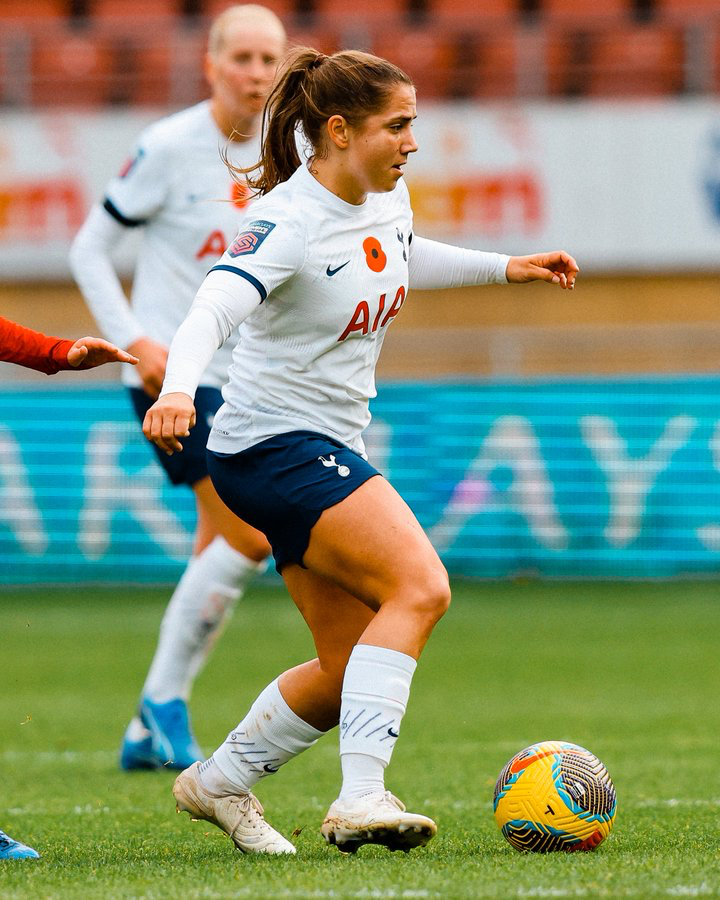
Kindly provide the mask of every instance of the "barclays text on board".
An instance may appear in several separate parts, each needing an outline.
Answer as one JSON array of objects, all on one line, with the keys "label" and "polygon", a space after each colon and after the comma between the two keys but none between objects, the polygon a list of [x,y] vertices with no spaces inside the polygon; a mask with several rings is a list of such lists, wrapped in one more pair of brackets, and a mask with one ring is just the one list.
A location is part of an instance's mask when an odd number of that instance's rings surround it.
[{"label": "barclays text on board", "polygon": [[[386,474],[413,508],[452,574],[480,577],[667,577],[720,572],[720,378],[676,379],[454,384],[385,384],[373,406],[374,419],[367,436],[370,459]],[[123,390],[114,386],[63,390],[14,389],[0,392],[0,583],[138,582],[162,583],[176,580],[190,549],[194,505],[190,491],[168,487],[150,449],[139,434]]]}]

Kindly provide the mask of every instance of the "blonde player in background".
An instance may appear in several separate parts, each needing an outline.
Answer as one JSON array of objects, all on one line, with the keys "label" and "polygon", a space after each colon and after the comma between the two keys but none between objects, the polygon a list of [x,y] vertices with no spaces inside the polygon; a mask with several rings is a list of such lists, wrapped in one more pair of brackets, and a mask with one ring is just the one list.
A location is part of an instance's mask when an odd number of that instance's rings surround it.
[{"label": "blonde player in background", "polygon": [[[126,166],[109,184],[102,202],[93,208],[73,244],[70,256],[72,271],[101,330],[110,339],[141,358],[136,372],[123,377],[140,423],[161,388],[165,372],[168,344],[187,312],[202,279],[236,233],[242,207],[248,202],[247,190],[231,178],[221,156],[222,150],[236,167],[252,165],[259,157],[259,117],[287,42],[284,27],[272,11],[255,4],[229,6],[210,27],[205,70],[211,90],[210,99],[157,122],[142,133]],[[197,398],[198,426],[182,457],[158,456],[172,483],[189,485],[195,494],[197,517],[193,554],[165,612],[154,658],[141,693],[138,711],[125,732],[120,760],[123,769],[167,767],[183,769],[203,756],[191,731],[187,703],[192,684],[222,626],[251,576],[263,568],[270,549],[264,536],[232,514],[217,496],[207,473],[205,447],[212,418],[222,402],[220,389],[226,380],[232,347],[224,346],[210,358],[200,378]],[[130,229],[143,229],[129,304],[111,260],[111,251]]]},{"label": "blonde player in background", "polygon": [[[244,852],[295,853],[295,847],[267,823],[252,790],[260,778],[273,773],[339,722],[342,786],[321,827],[326,840],[349,852],[368,842],[405,850],[427,843],[437,829],[431,818],[411,812],[385,788],[384,772],[399,736],[418,656],[451,599],[446,570],[410,509],[365,457],[362,435],[370,420],[369,401],[375,394],[375,367],[386,330],[400,311],[410,284],[422,289],[541,280],[572,289],[579,268],[563,250],[520,257],[464,249],[413,236],[412,210],[403,177],[405,163],[417,147],[411,126],[416,114],[415,89],[407,75],[389,62],[364,53],[347,51],[328,56],[300,47],[289,56],[266,106],[261,175],[253,181],[262,194],[223,257],[208,275],[172,343],[163,390],[144,420],[144,433],[169,454],[180,450],[196,416],[192,398],[202,372],[217,347],[242,323],[222,407],[216,416],[208,445],[209,472],[220,495],[233,511],[268,534],[278,570],[312,633],[318,657],[286,671],[260,693],[250,710],[206,763],[195,763],[178,777],[173,790],[179,809],[220,826]],[[314,152],[305,166],[292,139],[299,124]]]}]

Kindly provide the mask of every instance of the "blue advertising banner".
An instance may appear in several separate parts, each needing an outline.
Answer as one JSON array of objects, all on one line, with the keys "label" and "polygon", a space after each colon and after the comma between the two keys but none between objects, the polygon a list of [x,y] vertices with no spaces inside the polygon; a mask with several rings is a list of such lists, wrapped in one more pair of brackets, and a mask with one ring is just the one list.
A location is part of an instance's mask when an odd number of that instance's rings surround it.
[{"label": "blue advertising banner", "polygon": [[[369,458],[385,473],[412,507],[452,574],[479,577],[523,576],[593,578],[637,577],[656,578],[720,573],[720,378],[622,380],[384,384],[373,406],[374,419],[367,436]],[[179,576],[190,549],[195,507],[189,490],[170,487],[139,430],[123,390],[117,386],[43,390],[17,386],[0,392],[0,583],[171,582]]]}]

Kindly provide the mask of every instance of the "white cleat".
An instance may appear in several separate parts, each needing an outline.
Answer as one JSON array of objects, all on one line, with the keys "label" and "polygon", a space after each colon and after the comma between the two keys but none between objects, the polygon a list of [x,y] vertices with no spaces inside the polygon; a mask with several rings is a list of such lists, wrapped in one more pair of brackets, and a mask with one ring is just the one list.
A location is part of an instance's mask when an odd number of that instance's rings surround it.
[{"label": "white cleat", "polygon": [[331,805],[321,829],[326,841],[337,846],[342,852],[353,853],[364,844],[379,844],[394,850],[408,851],[412,848],[425,845],[437,832],[437,826],[429,817],[407,812],[405,806],[389,792],[384,792],[346,800],[340,798]]},{"label": "white cleat", "polygon": [[245,853],[280,854],[295,854],[297,848],[266,822],[263,816],[263,808],[257,798],[251,793],[226,796],[218,796],[206,790],[199,778],[199,763],[194,763],[177,777],[173,789],[178,812],[187,811],[193,820],[207,820],[228,834],[238,849]]}]

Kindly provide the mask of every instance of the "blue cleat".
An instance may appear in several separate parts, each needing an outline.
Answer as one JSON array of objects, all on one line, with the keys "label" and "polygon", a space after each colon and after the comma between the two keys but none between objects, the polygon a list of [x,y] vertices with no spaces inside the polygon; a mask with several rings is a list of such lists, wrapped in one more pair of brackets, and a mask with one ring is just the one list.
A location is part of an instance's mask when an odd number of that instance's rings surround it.
[{"label": "blue cleat", "polygon": [[39,858],[39,854],[36,850],[13,839],[0,830],[0,860],[11,859],[21,859],[26,858],[31,859],[35,859]]},{"label": "blue cleat", "polygon": [[156,769],[162,765],[153,750],[152,736],[136,716],[130,723],[125,733],[121,749],[120,760],[120,767],[125,771]]},{"label": "blue cleat", "polygon": [[184,770],[196,762],[206,759],[191,732],[188,709],[185,701],[179,698],[162,703],[155,703],[144,697],[139,705],[140,720],[149,733],[156,767],[163,767],[175,770]]}]

